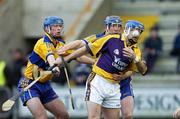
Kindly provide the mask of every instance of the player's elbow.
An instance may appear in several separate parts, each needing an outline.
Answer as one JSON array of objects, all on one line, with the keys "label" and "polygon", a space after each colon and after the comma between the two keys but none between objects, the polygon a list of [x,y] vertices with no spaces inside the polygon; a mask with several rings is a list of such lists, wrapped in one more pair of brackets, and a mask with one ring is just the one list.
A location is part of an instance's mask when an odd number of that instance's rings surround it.
[{"label": "player's elbow", "polygon": [[146,66],[144,69],[143,68],[141,72],[140,70],[141,75],[143,76],[147,74],[147,68]]},{"label": "player's elbow", "polygon": [[76,43],[73,44],[76,46],[76,49],[80,48],[86,45],[80,40],[77,40]]}]

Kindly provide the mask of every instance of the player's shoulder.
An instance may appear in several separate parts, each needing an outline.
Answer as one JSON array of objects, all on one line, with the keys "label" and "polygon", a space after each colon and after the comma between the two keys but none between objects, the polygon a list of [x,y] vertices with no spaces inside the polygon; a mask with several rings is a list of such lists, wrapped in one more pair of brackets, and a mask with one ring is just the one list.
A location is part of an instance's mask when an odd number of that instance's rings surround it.
[{"label": "player's shoulder", "polygon": [[82,39],[86,44],[89,43],[93,43],[97,38],[96,39],[96,34],[95,34],[88,36],[83,39]]},{"label": "player's shoulder", "polygon": [[102,37],[98,39],[96,39],[97,41],[102,43],[111,42],[109,41],[121,38],[121,34],[109,34],[105,35]]},{"label": "player's shoulder", "polygon": [[114,39],[112,38],[119,39],[121,36],[121,34],[106,34],[108,35],[104,35],[104,36],[100,38],[107,40]]},{"label": "player's shoulder", "polygon": [[134,44],[136,45],[131,46],[132,49],[136,51],[141,52],[140,46],[138,44]]},{"label": "player's shoulder", "polygon": [[43,44],[44,40],[45,39],[42,38],[38,39],[35,45],[36,46],[41,46]]},{"label": "player's shoulder", "polygon": [[137,54],[142,54],[141,48],[140,48],[139,44],[136,44],[131,47],[135,52]]},{"label": "player's shoulder", "polygon": [[96,39],[96,34],[92,34],[92,35],[85,37],[84,40],[92,39]]},{"label": "player's shoulder", "polygon": [[140,45],[137,43],[132,46],[132,47],[136,49],[140,50]]},{"label": "player's shoulder", "polygon": [[105,32],[100,32],[102,33],[96,34],[96,37],[97,39],[103,37],[105,34]]},{"label": "player's shoulder", "polygon": [[58,40],[59,42],[57,43],[66,44],[66,41],[65,43],[64,37],[60,37]]},{"label": "player's shoulder", "polygon": [[47,42],[43,39],[45,38],[40,38],[36,43],[34,47],[36,49],[43,49],[47,47],[52,47],[54,45],[50,42]]}]

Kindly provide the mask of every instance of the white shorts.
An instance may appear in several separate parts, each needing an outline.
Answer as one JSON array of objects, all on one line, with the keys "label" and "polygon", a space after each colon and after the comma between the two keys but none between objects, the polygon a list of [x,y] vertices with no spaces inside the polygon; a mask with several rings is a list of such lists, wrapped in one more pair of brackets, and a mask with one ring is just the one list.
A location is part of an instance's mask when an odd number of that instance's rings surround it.
[{"label": "white shorts", "polygon": [[[90,101],[101,105],[102,107],[109,108],[119,108],[121,107],[120,102],[120,95],[121,97],[120,90],[120,85],[117,83],[113,83],[96,74],[92,77],[91,78],[93,79],[89,79],[88,77],[88,80],[86,84],[86,94],[85,99],[86,101]],[[91,73],[90,75],[92,75]]]}]

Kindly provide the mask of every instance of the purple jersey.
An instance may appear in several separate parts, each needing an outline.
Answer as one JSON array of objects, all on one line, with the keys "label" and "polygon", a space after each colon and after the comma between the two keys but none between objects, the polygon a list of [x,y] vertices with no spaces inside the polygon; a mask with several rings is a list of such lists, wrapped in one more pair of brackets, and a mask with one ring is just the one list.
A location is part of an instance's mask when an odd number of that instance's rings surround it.
[{"label": "purple jersey", "polygon": [[123,56],[123,52],[122,54],[123,48],[127,47],[125,42],[126,41],[122,40],[121,35],[117,34],[115,36],[115,34],[113,35],[107,35],[103,37],[88,45],[90,47],[87,47],[92,55],[95,55],[100,54],[97,61],[93,66],[93,71],[98,74],[108,79],[113,80],[112,78],[112,74],[115,73],[123,72],[127,70],[129,66],[132,62],[132,60],[127,57]]}]

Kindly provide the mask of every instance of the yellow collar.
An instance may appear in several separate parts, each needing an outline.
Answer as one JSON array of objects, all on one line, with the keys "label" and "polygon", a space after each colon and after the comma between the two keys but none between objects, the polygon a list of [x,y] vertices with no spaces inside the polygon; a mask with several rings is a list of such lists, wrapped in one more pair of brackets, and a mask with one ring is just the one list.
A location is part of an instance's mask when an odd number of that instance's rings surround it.
[{"label": "yellow collar", "polygon": [[55,46],[57,44],[56,40],[52,38],[49,34],[45,32],[45,34],[51,41]]}]

